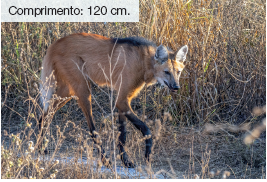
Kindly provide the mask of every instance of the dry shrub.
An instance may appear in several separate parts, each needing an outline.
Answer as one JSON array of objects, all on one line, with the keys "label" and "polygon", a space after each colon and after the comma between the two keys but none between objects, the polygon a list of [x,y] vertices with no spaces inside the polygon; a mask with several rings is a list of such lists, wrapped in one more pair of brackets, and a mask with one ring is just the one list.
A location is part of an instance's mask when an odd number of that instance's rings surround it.
[{"label": "dry shrub", "polygon": [[[228,131],[233,133],[237,133],[246,131],[249,132],[245,137],[244,140],[243,140],[246,145],[249,145],[253,143],[255,139],[259,138],[261,133],[265,131],[266,129],[266,118],[264,118],[262,122],[251,131],[249,131],[250,129],[250,124],[252,123],[245,123],[238,126],[236,125],[219,124],[215,125],[211,124],[205,124],[205,129],[204,127],[203,133],[206,134],[217,133],[222,131],[226,132]],[[257,107],[253,109],[253,111],[254,115],[258,116],[264,114],[262,113],[266,113],[266,106],[262,107]]]},{"label": "dry shrub", "polygon": [[261,133],[266,130],[266,119],[265,119],[261,122],[263,123],[253,129],[244,139],[244,143],[248,145],[253,143],[254,140],[258,138],[259,138]]},{"label": "dry shrub", "polygon": [[[253,143],[255,139],[259,138],[261,133],[265,131],[266,131],[266,118],[264,118],[262,122],[262,123],[257,126],[250,132],[246,135],[244,139],[244,143],[247,145],[249,145]],[[261,107],[254,108],[253,113],[256,115],[263,115],[261,114],[266,113],[266,106],[265,106],[260,108]]]}]

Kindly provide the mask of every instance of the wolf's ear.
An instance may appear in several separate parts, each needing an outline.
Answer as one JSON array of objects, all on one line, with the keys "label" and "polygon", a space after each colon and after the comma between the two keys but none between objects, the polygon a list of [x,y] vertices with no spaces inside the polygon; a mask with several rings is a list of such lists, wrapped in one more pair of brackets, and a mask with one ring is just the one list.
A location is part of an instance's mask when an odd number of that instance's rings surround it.
[{"label": "wolf's ear", "polygon": [[184,62],[185,61],[188,50],[188,46],[186,45],[184,46],[178,51],[177,52],[176,57],[176,61]]},{"label": "wolf's ear", "polygon": [[159,64],[162,64],[168,60],[168,51],[166,47],[162,45],[161,45],[157,47],[156,52],[154,58]]}]

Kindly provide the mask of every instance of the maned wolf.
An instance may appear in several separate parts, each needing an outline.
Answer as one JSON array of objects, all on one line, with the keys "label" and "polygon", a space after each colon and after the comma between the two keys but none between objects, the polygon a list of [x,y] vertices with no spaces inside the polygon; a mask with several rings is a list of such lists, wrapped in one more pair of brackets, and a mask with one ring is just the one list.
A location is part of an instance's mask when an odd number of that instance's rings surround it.
[{"label": "maned wolf", "polygon": [[[131,121],[133,125],[145,135],[149,136],[146,140],[146,147],[145,156],[148,161],[151,152],[152,142],[151,131],[134,113],[130,105],[132,99],[138,94],[145,84],[149,86],[157,82],[175,92],[180,88],[179,81],[180,74],[185,66],[183,63],[185,61],[188,50],[187,44],[179,50],[174,52],[161,45],[157,47],[154,43],[140,37],[118,38],[109,38],[94,34],[81,33],[70,35],[60,39],[54,43],[49,47],[42,63],[43,69],[41,75],[41,81],[40,88],[42,105],[43,103],[44,113],[39,122],[39,129],[42,130],[44,119],[48,112],[48,108],[57,110],[68,102],[70,98],[64,101],[56,100],[53,105],[49,105],[49,101],[52,97],[52,93],[63,98],[73,96],[78,96],[78,103],[84,114],[93,137],[98,137],[95,129],[92,112],[91,99],[91,95],[89,79],[100,86],[106,85],[115,89],[118,93],[116,105],[119,112],[119,121],[120,125],[119,130],[121,133],[119,137],[119,148],[122,162],[128,167],[134,167],[134,165],[129,159],[124,147],[126,140],[126,118]],[[102,163],[106,161],[105,153],[101,146],[101,155]],[[51,74],[54,75],[52,79],[46,82]],[[56,88],[49,86],[50,85],[56,85]]]}]

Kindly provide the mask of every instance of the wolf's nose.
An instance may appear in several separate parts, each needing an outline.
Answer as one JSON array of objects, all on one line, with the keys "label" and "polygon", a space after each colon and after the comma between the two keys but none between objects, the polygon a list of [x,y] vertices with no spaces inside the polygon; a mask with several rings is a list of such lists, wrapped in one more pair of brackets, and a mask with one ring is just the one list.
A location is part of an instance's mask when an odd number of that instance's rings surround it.
[{"label": "wolf's nose", "polygon": [[175,85],[173,88],[175,90],[181,89],[180,88],[180,86]]}]

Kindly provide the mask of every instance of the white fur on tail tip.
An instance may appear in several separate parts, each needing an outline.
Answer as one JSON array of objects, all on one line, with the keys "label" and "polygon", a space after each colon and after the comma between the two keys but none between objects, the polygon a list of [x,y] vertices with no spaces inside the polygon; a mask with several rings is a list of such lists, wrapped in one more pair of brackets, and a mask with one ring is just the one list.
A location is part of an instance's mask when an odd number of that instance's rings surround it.
[{"label": "white fur on tail tip", "polygon": [[43,61],[43,68],[41,74],[41,78],[40,89],[41,95],[40,100],[44,110],[44,112],[47,112],[49,107],[49,101],[52,97],[52,95],[54,92],[54,78],[52,74],[53,74],[53,70],[51,64],[46,64],[49,63],[46,59],[46,56]]},{"label": "white fur on tail tip", "polygon": [[46,83],[44,87],[41,83],[40,85],[41,97],[41,102],[43,106],[44,112],[47,112],[49,107],[49,101],[52,97],[53,92],[53,88],[48,86],[47,88],[46,84],[47,85]]}]

